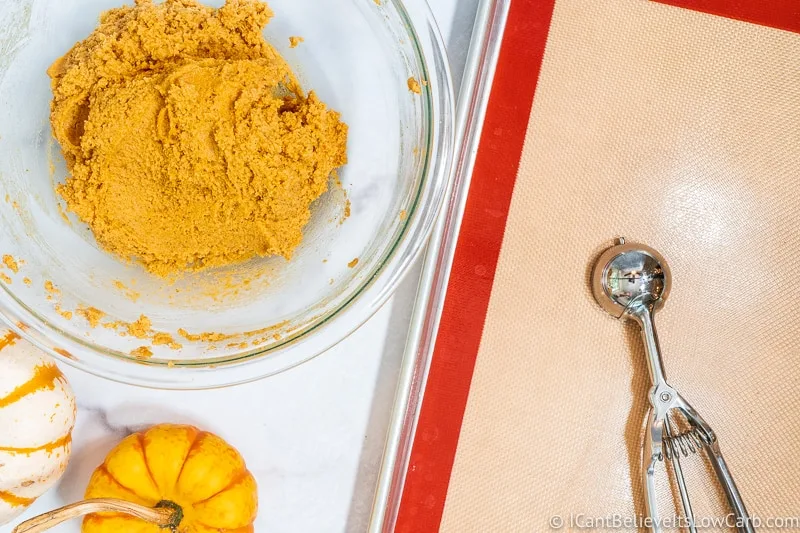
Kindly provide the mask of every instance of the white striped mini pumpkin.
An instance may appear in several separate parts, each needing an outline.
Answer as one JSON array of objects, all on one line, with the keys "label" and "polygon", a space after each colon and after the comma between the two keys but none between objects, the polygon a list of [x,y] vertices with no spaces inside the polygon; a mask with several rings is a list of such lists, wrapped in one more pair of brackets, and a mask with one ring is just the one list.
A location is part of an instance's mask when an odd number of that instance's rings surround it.
[{"label": "white striped mini pumpkin", "polygon": [[10,331],[0,329],[0,525],[12,520],[55,484],[65,471],[71,449],[71,432],[75,423],[76,406],[73,394],[65,378],[50,357]]}]

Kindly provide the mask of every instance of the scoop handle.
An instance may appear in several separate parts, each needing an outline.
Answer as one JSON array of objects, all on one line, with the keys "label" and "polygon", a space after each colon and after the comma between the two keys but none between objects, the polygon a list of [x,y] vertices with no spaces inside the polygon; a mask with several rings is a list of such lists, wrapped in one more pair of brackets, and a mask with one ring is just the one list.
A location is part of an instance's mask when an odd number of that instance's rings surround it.
[{"label": "scoop handle", "polygon": [[755,533],[755,530],[740,493],[720,449],[719,443],[713,430],[697,411],[684,399],[680,395],[677,399],[678,408],[692,426],[700,430],[703,435],[703,447],[712,465],[716,475],[736,519],[736,528],[739,533]]},{"label": "scoop handle", "polygon": [[669,387],[666,380],[661,352],[660,345],[653,315],[653,308],[652,304],[640,304],[629,310],[629,314],[637,321],[641,329],[641,335],[647,360],[649,372],[654,390],[658,390],[664,387]]},{"label": "scoop handle", "polygon": [[705,447],[718,478],[736,518],[736,525],[738,533],[756,533],[753,525],[737,486],[720,450],[718,442],[715,441]]}]

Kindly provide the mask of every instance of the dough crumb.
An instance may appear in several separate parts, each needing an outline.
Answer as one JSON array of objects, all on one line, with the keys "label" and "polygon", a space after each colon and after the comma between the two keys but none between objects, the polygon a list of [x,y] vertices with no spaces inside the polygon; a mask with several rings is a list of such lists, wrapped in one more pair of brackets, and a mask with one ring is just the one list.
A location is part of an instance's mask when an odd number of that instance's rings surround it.
[{"label": "dough crumb", "polygon": [[416,94],[421,94],[422,90],[420,84],[414,77],[410,77],[408,80],[408,87],[410,91]]},{"label": "dough crumb", "polygon": [[349,264],[348,262],[348,267],[351,268],[351,269],[356,267],[359,263],[359,258],[354,258]]},{"label": "dough crumb", "polygon": [[167,333],[157,333],[153,336],[152,343],[154,346],[165,345],[169,346],[172,350],[178,350],[182,348],[182,345],[174,341],[173,337]]},{"label": "dough crumb", "polygon": [[147,337],[151,329],[152,324],[149,318],[142,314],[135,322],[126,325],[126,329],[128,334],[137,338],[143,339]]},{"label": "dough crumb", "polygon": [[290,48],[296,48],[300,44],[306,40],[302,37],[298,36],[293,36],[289,38],[290,44]]},{"label": "dough crumb", "polygon": [[62,309],[61,305],[56,303],[55,307],[55,311],[60,315],[67,320],[72,320],[74,314],[70,311]]},{"label": "dough crumb", "polygon": [[32,285],[32,281],[30,278],[26,277],[23,278],[23,282],[26,286],[30,286]]},{"label": "dough crumb", "polygon": [[4,273],[0,273],[0,280],[1,280],[7,284],[12,284],[12,280],[9,276]]},{"label": "dough crumb", "polygon": [[2,257],[3,264],[8,268],[14,273],[18,273],[19,267],[16,261],[13,256],[7,254]]},{"label": "dough crumb", "polygon": [[76,312],[79,316],[83,317],[89,324],[92,329],[96,328],[100,323],[101,319],[105,317],[106,313],[98,309],[93,307],[79,306]]},{"label": "dough crumb", "polygon": [[126,297],[127,298],[134,302],[137,302],[141,295],[140,293],[126,286],[123,282],[119,280],[115,280],[113,283],[115,287],[119,290],[123,292]]},{"label": "dough crumb", "polygon": [[192,334],[181,327],[178,331],[179,335],[191,342],[218,342],[226,340],[229,338],[233,338],[235,336],[230,336],[220,333],[213,333],[213,332],[197,334]]},{"label": "dough crumb", "polygon": [[[206,332],[198,334],[193,334],[182,328],[178,329],[178,334],[185,339],[191,342],[201,342],[212,343],[244,337],[252,338],[281,329],[287,325],[289,321],[285,321],[275,325],[257,330],[236,334],[227,334],[215,332]],[[212,345],[209,349],[216,349]]]},{"label": "dough crumb", "polygon": [[146,346],[142,346],[135,349],[130,352],[135,357],[142,359],[147,359],[152,358],[153,354],[152,350]]},{"label": "dough crumb", "polygon": [[61,294],[61,291],[56,287],[54,285],[51,280],[46,280],[44,284],[44,287],[46,291],[50,294],[54,296],[57,296]]}]

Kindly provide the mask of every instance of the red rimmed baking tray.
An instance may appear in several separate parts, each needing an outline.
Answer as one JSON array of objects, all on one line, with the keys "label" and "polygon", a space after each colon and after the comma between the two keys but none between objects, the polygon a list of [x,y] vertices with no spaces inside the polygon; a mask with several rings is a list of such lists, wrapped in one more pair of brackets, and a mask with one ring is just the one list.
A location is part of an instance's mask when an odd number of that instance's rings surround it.
[{"label": "red rimmed baking tray", "polygon": [[[419,362],[407,379],[411,393],[400,402],[393,448],[385,471],[374,530],[409,532],[546,530],[587,527],[586,519],[635,519],[642,514],[639,440],[649,384],[643,358],[628,330],[596,309],[587,281],[590,262],[619,234],[657,247],[671,263],[676,285],[659,322],[669,375],[714,426],[752,514],[765,526],[800,523],[798,447],[800,396],[799,317],[796,306],[777,305],[800,296],[794,273],[800,265],[800,245],[797,177],[800,173],[800,34],[800,8],[796,2],[697,0],[512,0],[510,7],[494,5],[506,29],[482,127],[469,129],[455,197],[431,251],[408,354]],[[708,507],[708,518],[725,511],[713,503],[715,488],[689,473],[700,506]],[[777,446],[763,447],[765,435]]]}]

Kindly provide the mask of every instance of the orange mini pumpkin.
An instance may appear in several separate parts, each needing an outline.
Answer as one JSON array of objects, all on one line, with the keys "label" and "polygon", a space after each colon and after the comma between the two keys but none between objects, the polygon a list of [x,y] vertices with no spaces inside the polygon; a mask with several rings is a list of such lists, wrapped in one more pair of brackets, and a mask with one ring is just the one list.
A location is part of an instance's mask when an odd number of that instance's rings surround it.
[{"label": "orange mini pumpkin", "polygon": [[[109,498],[120,499],[147,507],[166,507],[178,510],[179,521],[174,530],[180,533],[216,533],[225,532],[240,533],[253,532],[253,525],[257,512],[257,488],[255,479],[246,468],[244,460],[236,450],[219,437],[190,426],[176,425],[158,425],[144,432],[131,435],[122,441],[111,451],[102,465],[95,470],[86,491],[86,499]],[[87,516],[83,524],[82,533],[163,533],[163,528],[136,517],[115,513],[101,513]]]}]

